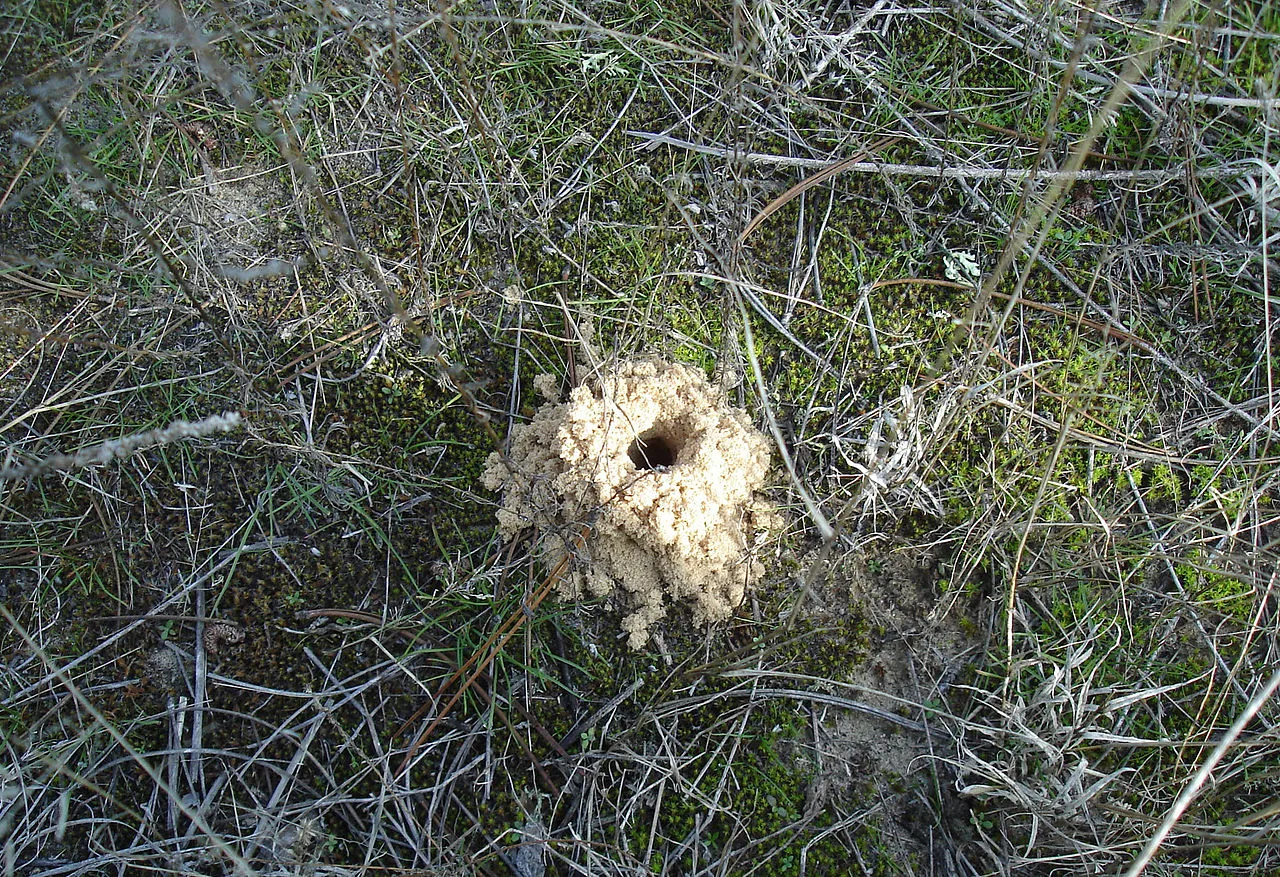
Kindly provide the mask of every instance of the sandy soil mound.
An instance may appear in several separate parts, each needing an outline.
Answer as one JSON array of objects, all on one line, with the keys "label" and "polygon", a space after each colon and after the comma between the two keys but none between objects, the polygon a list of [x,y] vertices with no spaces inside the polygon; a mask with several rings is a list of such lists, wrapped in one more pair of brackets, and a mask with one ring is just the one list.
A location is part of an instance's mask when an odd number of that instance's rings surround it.
[{"label": "sandy soil mound", "polygon": [[608,597],[625,613],[621,624],[633,648],[642,648],[672,601],[690,605],[696,623],[707,624],[727,619],[764,570],[751,551],[757,536],[779,519],[772,506],[759,495],[769,470],[770,444],[741,410],[727,407],[699,370],[683,365],[646,360],[622,362],[589,384],[573,389],[568,402],[544,404],[530,423],[515,427],[507,461],[495,454],[489,458],[484,480],[487,488],[506,490],[498,524],[505,539],[534,527],[547,563],[552,569],[570,552],[575,560],[557,586],[562,598]]}]

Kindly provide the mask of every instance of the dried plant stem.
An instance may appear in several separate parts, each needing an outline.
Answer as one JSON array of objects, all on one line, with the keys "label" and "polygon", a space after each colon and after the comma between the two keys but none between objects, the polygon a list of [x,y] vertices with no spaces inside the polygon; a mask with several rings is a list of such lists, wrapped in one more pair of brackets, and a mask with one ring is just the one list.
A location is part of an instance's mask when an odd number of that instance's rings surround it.
[{"label": "dried plant stem", "polygon": [[573,547],[550,572],[531,599],[522,602],[481,647],[438,688],[433,698],[397,732],[397,736],[429,709],[431,705],[439,702],[454,683],[474,667],[472,672],[422,732],[417,735],[394,774],[400,777],[407,771],[421,745],[448,715],[465,693],[495,660],[510,639],[522,628],[524,623],[544,600],[567,571],[574,552],[580,549],[589,535],[589,527],[585,524],[575,539]]},{"label": "dried plant stem", "polygon": [[743,244],[749,235],[773,214],[805,191],[826,181],[842,172],[859,164],[867,156],[895,142],[899,138],[893,137],[883,137],[853,157],[832,163],[796,184],[780,195],[759,211],[739,235],[739,244]]},{"label": "dried plant stem", "polygon": [[[862,160],[865,151],[851,158],[837,161],[753,152],[741,153],[722,147],[705,145],[667,135],[638,131],[627,131],[628,136],[644,141],[641,149],[668,146],[699,154],[720,158],[731,158],[748,164],[797,168],[827,173],[820,179],[809,178],[799,184],[807,188],[837,173],[847,172],[913,178],[1022,182],[1027,180],[1054,181],[1065,183],[1106,181],[1151,184],[1166,183],[1191,177],[1202,180],[1231,180],[1263,177],[1263,171],[1246,166],[1154,168],[1113,170],[991,167],[968,165],[926,165]],[[878,141],[871,149],[881,148],[883,143]],[[785,195],[793,196],[799,192],[788,191]]]},{"label": "dried plant stem", "polygon": [[1125,873],[1125,877],[1138,877],[1145,869],[1184,813],[1203,788],[1212,772],[1249,723],[1280,687],[1280,669],[1277,669],[1267,683],[1249,702],[1227,731],[1217,746],[1196,772],[1169,810],[1165,818],[1146,846]]},{"label": "dried plant stem", "polygon": [[77,470],[127,456],[139,450],[183,440],[204,437],[217,433],[230,431],[240,426],[243,417],[237,412],[229,411],[194,422],[178,420],[168,426],[107,441],[82,449],[72,454],[55,454],[38,461],[8,465],[0,473],[0,480],[14,480],[36,478],[53,472]]}]

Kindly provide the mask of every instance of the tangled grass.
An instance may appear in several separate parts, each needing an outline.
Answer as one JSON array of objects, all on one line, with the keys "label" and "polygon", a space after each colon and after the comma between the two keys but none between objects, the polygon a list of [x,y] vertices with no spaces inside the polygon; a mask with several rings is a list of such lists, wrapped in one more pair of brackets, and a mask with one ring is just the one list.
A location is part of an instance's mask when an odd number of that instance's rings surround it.
[{"label": "tangled grass", "polygon": [[[1278,863],[1276,356],[1277,133],[1280,14],[1271,4],[948,4],[690,3],[20,2],[1,11],[0,298],[0,697],[0,858],[6,873],[387,874],[1275,874]],[[697,365],[776,442],[781,462],[771,490],[789,525],[760,555],[771,571],[731,621],[706,633],[669,618],[644,654],[628,651],[607,608],[545,600],[569,564],[547,570],[494,536],[495,497],[480,488],[485,458],[534,409],[533,376],[553,373],[569,388],[609,363],[644,354]]]}]

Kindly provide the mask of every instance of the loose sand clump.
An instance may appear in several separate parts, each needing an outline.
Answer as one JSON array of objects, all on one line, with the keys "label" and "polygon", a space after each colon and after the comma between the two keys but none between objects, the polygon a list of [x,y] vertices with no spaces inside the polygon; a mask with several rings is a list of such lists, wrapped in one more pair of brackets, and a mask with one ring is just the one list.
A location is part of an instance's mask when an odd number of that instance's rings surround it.
[{"label": "loose sand clump", "polygon": [[574,388],[568,402],[544,404],[530,423],[515,427],[507,461],[494,453],[488,461],[483,483],[491,490],[506,489],[498,520],[502,536],[509,539],[532,526],[550,569],[572,554],[573,561],[556,587],[563,598],[607,597],[624,611],[622,626],[633,648],[643,647],[669,602],[688,603],[696,623],[707,624],[727,619],[764,570],[750,549],[757,535],[778,519],[776,511],[759,494],[769,470],[770,446],[742,411],[725,406],[699,370],[682,365],[647,360],[623,362],[590,384]]}]

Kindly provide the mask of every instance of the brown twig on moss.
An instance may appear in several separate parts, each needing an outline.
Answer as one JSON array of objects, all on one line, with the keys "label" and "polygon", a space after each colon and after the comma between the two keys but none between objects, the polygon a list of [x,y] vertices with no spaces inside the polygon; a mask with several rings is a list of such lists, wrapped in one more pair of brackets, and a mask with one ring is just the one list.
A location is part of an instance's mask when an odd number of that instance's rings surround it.
[{"label": "brown twig on moss", "polygon": [[[528,600],[522,600],[520,605],[499,627],[437,690],[434,696],[397,730],[393,736],[400,736],[415,722],[427,714],[433,704],[438,704],[452,685],[470,671],[465,681],[437,713],[428,726],[415,737],[394,775],[403,776],[411,765],[418,750],[476,681],[500,654],[508,641],[520,630],[531,615],[546,598],[568,569],[572,554],[566,554],[552,570]],[[580,550],[590,532],[589,525],[583,525],[574,540],[574,550]]]}]

